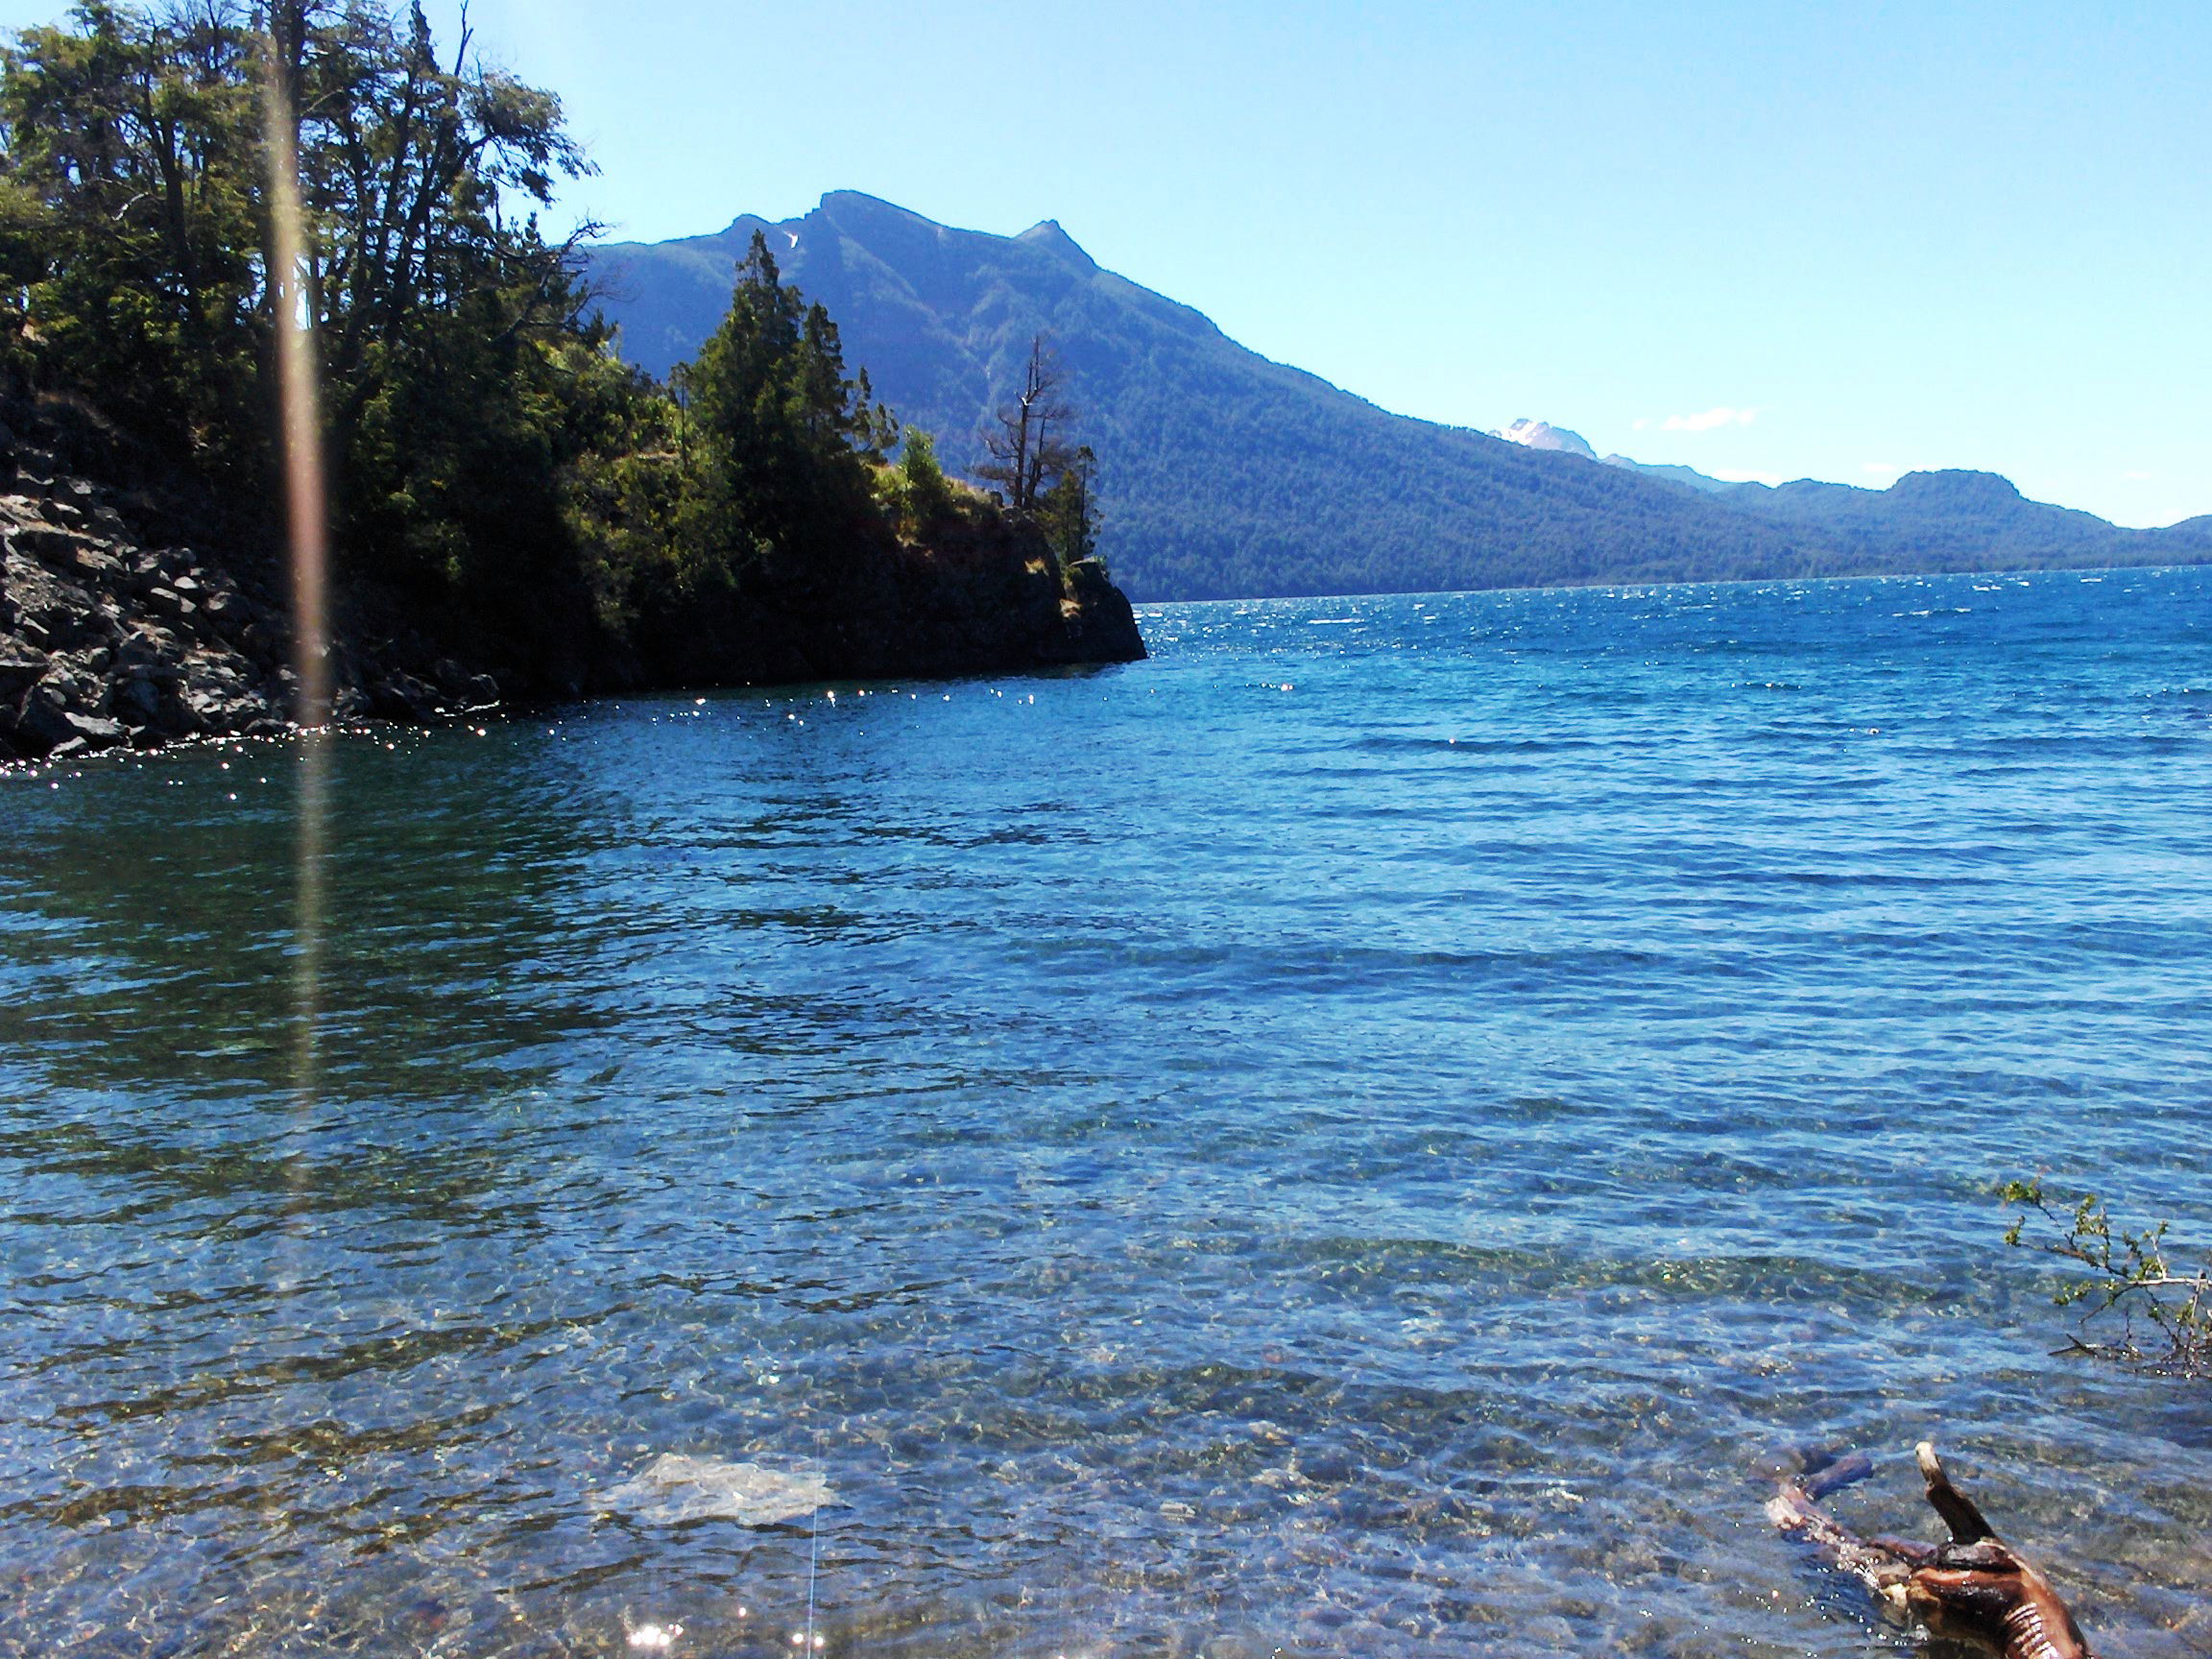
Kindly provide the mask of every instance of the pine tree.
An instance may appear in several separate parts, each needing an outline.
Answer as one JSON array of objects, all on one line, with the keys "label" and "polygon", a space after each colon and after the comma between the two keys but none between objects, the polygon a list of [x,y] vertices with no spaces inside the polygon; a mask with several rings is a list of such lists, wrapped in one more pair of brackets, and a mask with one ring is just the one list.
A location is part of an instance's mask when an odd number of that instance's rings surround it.
[{"label": "pine tree", "polygon": [[1046,489],[1039,500],[1037,516],[1046,536],[1064,565],[1096,557],[1096,541],[1100,517],[1095,493],[1096,458],[1089,445],[1078,446],[1056,480]]},{"label": "pine tree", "polygon": [[805,577],[848,550],[869,521],[873,502],[867,458],[876,453],[889,414],[863,401],[860,387],[846,375],[838,331],[827,311],[785,284],[764,237],[757,231],[736,280],[730,313],[682,373],[692,480],[684,517],[686,537],[710,566],[778,580]]}]

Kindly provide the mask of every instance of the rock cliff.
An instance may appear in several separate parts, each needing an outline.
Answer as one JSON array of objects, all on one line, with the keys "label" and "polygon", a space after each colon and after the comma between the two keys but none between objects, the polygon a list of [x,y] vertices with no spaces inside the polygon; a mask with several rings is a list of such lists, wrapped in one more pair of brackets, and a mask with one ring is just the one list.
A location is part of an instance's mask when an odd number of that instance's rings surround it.
[{"label": "rock cliff", "polygon": [[611,686],[767,685],[828,680],[1010,673],[1141,660],[1147,655],[1130,605],[1096,559],[1062,566],[1037,536],[1003,523],[944,527],[926,544],[878,545],[866,549],[847,570],[817,585],[762,587],[693,599],[679,613],[649,617],[649,641],[601,673],[600,682]]}]

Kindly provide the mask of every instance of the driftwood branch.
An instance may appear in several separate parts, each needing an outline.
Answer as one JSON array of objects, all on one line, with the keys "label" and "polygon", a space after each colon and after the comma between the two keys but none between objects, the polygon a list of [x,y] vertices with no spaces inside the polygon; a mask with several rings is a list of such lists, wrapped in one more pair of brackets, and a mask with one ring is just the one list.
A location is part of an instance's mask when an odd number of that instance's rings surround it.
[{"label": "driftwood branch", "polygon": [[1928,1500],[1952,1534],[1949,1542],[1935,1547],[1895,1539],[1860,1537],[1820,1508],[1818,1499],[1871,1471],[1863,1455],[1824,1463],[1783,1480],[1767,1512],[1778,1528],[1814,1544],[1839,1569],[1859,1578],[1895,1614],[1919,1621],[1937,1636],[1968,1643],[2008,1659],[2092,1659],[2086,1643],[2062,1601],[2038,1571],[2001,1541],[1976,1505],[1953,1484],[1930,1443],[1915,1448]]}]

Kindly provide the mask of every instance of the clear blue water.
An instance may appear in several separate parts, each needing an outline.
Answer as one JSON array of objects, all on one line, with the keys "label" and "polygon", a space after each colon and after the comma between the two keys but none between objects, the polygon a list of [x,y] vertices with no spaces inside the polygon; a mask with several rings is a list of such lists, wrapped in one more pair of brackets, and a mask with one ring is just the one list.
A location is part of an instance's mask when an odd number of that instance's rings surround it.
[{"label": "clear blue water", "polygon": [[[2014,1540],[2048,1560],[2106,1658],[2212,1653],[2212,1389],[2052,1356],[2069,1329],[2036,1260],[2004,1248],[2000,1181],[2040,1168],[2212,1239],[2212,573],[2195,571],[1382,598],[1151,609],[1152,662],[1068,678],[629,701],[469,730],[195,751],[0,781],[0,1652],[596,1654],[676,1621],[683,1654],[789,1654],[811,1596],[825,1651],[895,1654],[1858,1654],[1905,1645],[1762,1520],[1764,1460],[1793,1442],[1863,1445],[1883,1467],[1840,1504],[1861,1525],[1928,1535],[1905,1447],[1933,1435]],[[609,1497],[667,1453],[820,1477],[835,1494],[817,1525],[658,1520]]]}]

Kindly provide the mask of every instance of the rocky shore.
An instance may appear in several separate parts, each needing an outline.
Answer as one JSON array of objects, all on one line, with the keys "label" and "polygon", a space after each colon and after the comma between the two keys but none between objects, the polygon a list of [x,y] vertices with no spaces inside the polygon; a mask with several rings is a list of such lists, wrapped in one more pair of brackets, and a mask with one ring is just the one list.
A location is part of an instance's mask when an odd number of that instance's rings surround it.
[{"label": "rocky shore", "polygon": [[[50,761],[193,738],[274,734],[289,730],[296,698],[292,632],[281,576],[264,563],[166,537],[154,527],[176,522],[143,493],[104,484],[70,469],[63,453],[0,432],[0,761]],[[1017,539],[996,534],[891,552],[868,582],[826,593],[708,604],[661,628],[656,648],[640,653],[588,640],[569,641],[558,672],[500,660],[497,677],[411,629],[339,627],[330,653],[334,721],[421,724],[498,705],[503,685],[529,700],[664,687],[790,683],[828,679],[997,673],[1142,659],[1145,651],[1129,604],[1094,560],[1061,568]]]},{"label": "rocky shore", "polygon": [[146,546],[104,490],[52,467],[51,457],[18,452],[13,477],[0,493],[0,757],[66,757],[127,745],[143,748],[192,735],[276,732],[284,728],[291,698],[288,630],[270,594],[252,591],[186,545]]},{"label": "rocky shore", "polygon": [[945,527],[931,543],[874,547],[837,576],[797,590],[763,589],[701,597],[674,616],[655,616],[649,644],[635,654],[612,654],[591,674],[590,690],[811,683],[833,679],[935,678],[1024,672],[1142,660],[1147,654],[1130,604],[1095,559],[1062,565],[1033,534],[1001,523]]},{"label": "rocky shore", "polygon": [[[0,759],[62,759],[123,747],[145,749],[190,737],[273,734],[289,729],[296,695],[291,625],[273,577],[145,534],[140,501],[67,469],[52,451],[17,445],[0,496]],[[338,687],[333,717],[344,723],[376,716],[416,722],[498,701],[499,688],[490,677],[441,662],[438,684],[369,661],[341,647],[333,664]]]}]

